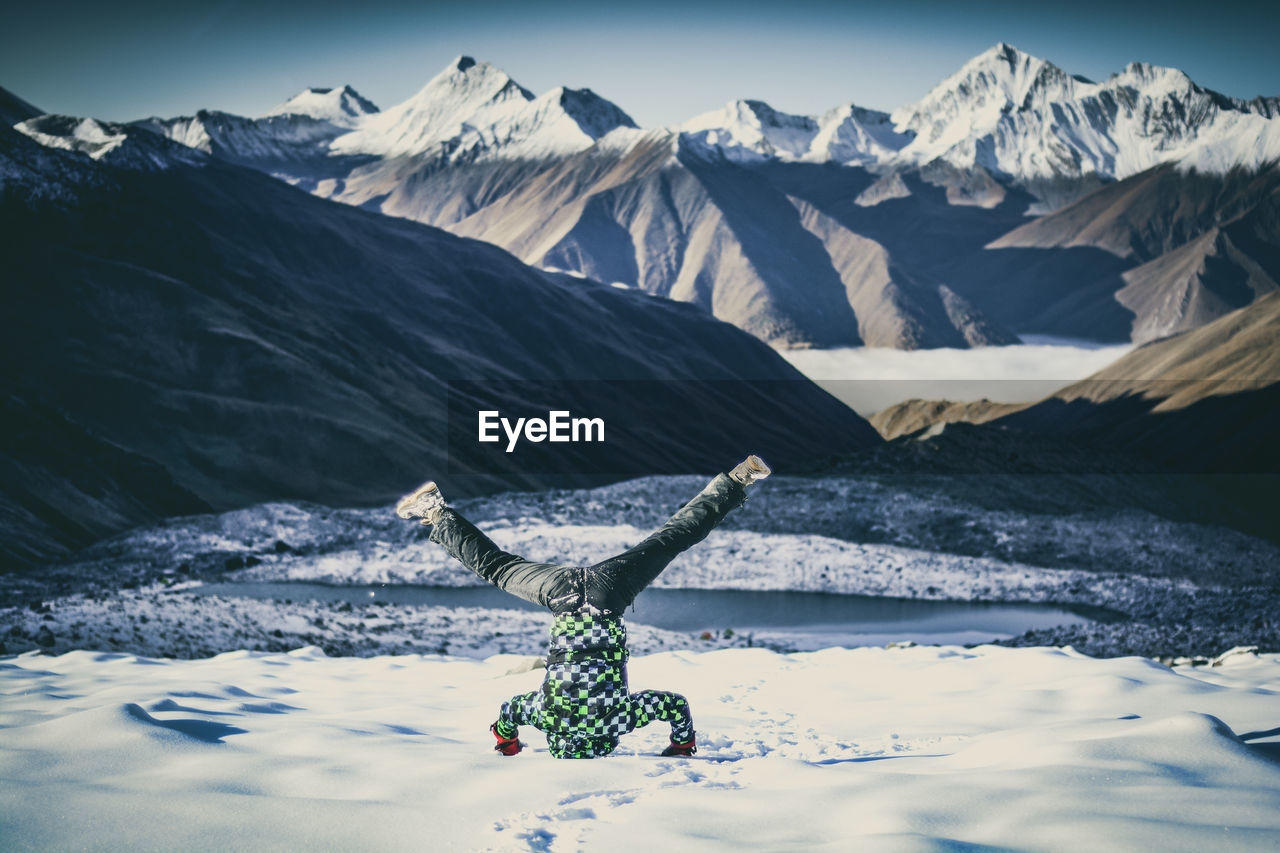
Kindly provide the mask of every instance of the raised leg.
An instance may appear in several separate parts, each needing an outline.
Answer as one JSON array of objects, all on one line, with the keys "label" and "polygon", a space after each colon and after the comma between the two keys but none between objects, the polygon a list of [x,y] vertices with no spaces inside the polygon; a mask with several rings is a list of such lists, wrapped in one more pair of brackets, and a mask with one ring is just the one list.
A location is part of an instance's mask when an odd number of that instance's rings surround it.
[{"label": "raised leg", "polygon": [[556,564],[532,562],[501,549],[473,525],[449,506],[439,510],[430,538],[480,577],[507,592],[557,612],[580,606],[582,598],[581,568]]},{"label": "raised leg", "polygon": [[715,478],[692,500],[678,511],[659,529],[635,546],[616,556],[586,569],[586,594],[589,604],[611,613],[621,613],[666,567],[678,554],[698,543],[734,509],[745,500],[745,487],[724,473]]}]

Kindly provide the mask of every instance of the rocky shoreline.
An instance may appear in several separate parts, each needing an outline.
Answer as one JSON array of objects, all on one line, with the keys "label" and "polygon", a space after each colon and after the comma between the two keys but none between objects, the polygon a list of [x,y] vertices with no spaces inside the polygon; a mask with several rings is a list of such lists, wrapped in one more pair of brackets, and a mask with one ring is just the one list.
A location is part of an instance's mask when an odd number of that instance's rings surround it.
[{"label": "rocky shoreline", "polygon": [[1237,646],[1255,646],[1263,652],[1280,651],[1280,588],[1254,587],[1199,589],[1193,593],[1173,592],[1161,600],[1142,600],[1137,597],[1127,602],[1115,602],[1107,606],[1127,614],[1128,620],[1112,623],[1096,622],[1083,625],[1066,625],[1051,629],[1031,631],[996,644],[1017,647],[1044,646],[1070,646],[1080,652],[1096,657],[1142,656],[1168,663],[1182,659],[1209,659]]},{"label": "rocky shoreline", "polygon": [[[549,618],[537,612],[464,607],[457,608],[405,605],[377,601],[356,605],[347,602],[283,601],[205,595],[157,586],[111,594],[89,594],[58,598],[0,610],[0,655],[36,651],[54,654],[80,649],[163,658],[204,658],[231,651],[284,652],[315,646],[331,657],[367,657],[402,654],[439,654],[481,659],[498,653],[539,657],[546,652]],[[705,650],[754,646],[749,637],[716,635],[705,637],[628,623],[630,646],[636,655],[685,649]]]},{"label": "rocky shoreline", "polygon": [[[365,657],[392,654],[441,654],[481,657],[502,653],[540,656],[545,650],[547,619],[538,612],[406,605],[377,601],[368,603],[268,600],[202,595],[183,589],[157,585],[146,588],[56,597],[0,609],[0,655],[37,651],[58,654],[77,649],[170,658],[202,658],[233,650],[280,652],[313,645],[331,656]],[[1143,656],[1164,662],[1210,659],[1236,646],[1256,646],[1260,652],[1280,651],[1280,589],[1259,587],[1223,588],[1156,588],[1141,582],[1107,589],[1113,597],[1103,600],[1063,589],[1059,602],[1105,608],[1125,614],[1122,621],[1093,621],[1028,632],[993,644],[1013,647],[1068,646],[1093,657]],[[730,632],[706,634],[666,631],[630,621],[631,646],[636,654],[685,649],[704,650],[758,645],[785,652],[795,649],[776,635],[768,642]]]}]

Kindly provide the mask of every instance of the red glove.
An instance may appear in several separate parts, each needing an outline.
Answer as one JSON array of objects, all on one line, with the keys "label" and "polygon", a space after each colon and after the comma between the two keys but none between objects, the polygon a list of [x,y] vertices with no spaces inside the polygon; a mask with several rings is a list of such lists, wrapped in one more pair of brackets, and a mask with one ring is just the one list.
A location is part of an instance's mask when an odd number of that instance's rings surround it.
[{"label": "red glove", "polygon": [[497,741],[494,749],[505,756],[513,756],[520,752],[523,745],[515,736],[509,738],[502,735],[498,730],[496,721],[490,729]]}]

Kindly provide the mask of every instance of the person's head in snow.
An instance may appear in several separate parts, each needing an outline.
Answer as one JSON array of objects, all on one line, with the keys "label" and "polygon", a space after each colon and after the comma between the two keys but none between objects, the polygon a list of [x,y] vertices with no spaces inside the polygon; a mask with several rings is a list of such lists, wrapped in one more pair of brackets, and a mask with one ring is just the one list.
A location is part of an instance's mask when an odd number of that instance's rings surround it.
[{"label": "person's head in snow", "polygon": [[519,753],[518,725],[530,725],[546,733],[551,754],[558,758],[592,758],[611,754],[622,735],[658,719],[671,724],[671,741],[662,756],[689,756],[697,750],[688,700],[675,693],[651,690],[629,693],[626,672],[627,651],[623,612],[678,554],[701,541],[730,511],[745,502],[747,486],[770,475],[770,468],[754,454],[726,474],[717,475],[703,490],[646,539],[621,554],[587,567],[532,562],[503,551],[446,503],[434,481],[425,484],[398,503],[397,515],[433,526],[431,538],[479,576],[510,593],[548,608],[554,615],[542,689],[514,697],[502,706],[498,719],[490,727],[502,755]]}]

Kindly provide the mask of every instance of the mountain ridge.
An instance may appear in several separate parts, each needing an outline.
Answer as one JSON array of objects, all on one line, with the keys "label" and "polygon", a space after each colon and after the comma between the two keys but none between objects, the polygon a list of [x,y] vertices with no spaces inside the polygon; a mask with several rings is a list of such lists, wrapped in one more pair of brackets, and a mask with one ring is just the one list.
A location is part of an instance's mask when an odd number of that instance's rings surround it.
[{"label": "mountain ridge", "polygon": [[[1094,173],[1106,181],[1122,179],[1167,161],[1219,172],[1241,165],[1256,169],[1280,158],[1280,96],[1242,100],[1199,86],[1180,70],[1134,62],[1097,84],[1002,42],[970,60],[919,100],[885,113],[847,103],[815,116],[788,115],[759,100],[744,99],[668,128],[735,156],[760,156],[816,162],[869,165],[888,170],[920,168],[941,160],[960,168],[983,168],[1037,194],[1058,179],[1083,179]],[[493,143],[518,146],[523,137],[494,129],[508,119],[496,107],[572,93],[609,118],[583,135],[593,143],[616,127],[636,127],[622,109],[589,91],[559,88],[538,97],[493,65],[460,55],[405,101],[381,112],[347,86],[326,92],[346,92],[368,105],[334,149],[339,154],[420,155],[442,140],[427,125],[449,128],[469,125],[494,154]],[[1257,136],[1264,130],[1258,151],[1234,150],[1225,161],[1201,154],[1235,136]],[[567,153],[586,147],[579,141],[542,144],[542,153]],[[1216,134],[1197,129],[1217,122],[1230,125]],[[453,135],[452,145],[466,149],[479,144]],[[1022,151],[1006,150],[1011,140],[1021,140]],[[1123,139],[1103,144],[1111,133],[1122,133]],[[276,115],[305,92],[268,113]],[[1053,208],[1072,198],[1046,199]]]},{"label": "mountain ridge", "polygon": [[[587,90],[555,89],[536,96],[494,65],[461,55],[400,105],[335,122],[320,108],[251,119],[204,111],[188,119],[148,120],[140,125],[235,163],[258,169],[323,197],[440,227],[500,245],[533,265],[577,272],[695,304],[778,347],[873,345],[905,348],[998,345],[1029,332],[1107,341],[1144,340],[1212,319],[1242,304],[1241,275],[1255,295],[1272,287],[1267,239],[1221,248],[1201,276],[1182,247],[1258,205],[1267,188],[1271,148],[1280,153],[1280,99],[1239,100],[1199,87],[1180,71],[1135,62],[1097,84],[1002,42],[969,61],[920,100],[887,114],[848,104],[818,116],[789,115],[757,100],[739,100],[673,128],[641,131],[621,109]],[[864,251],[884,253],[885,263],[863,264]],[[847,198],[817,187],[827,181]],[[891,288],[881,267],[895,270]]]}]

